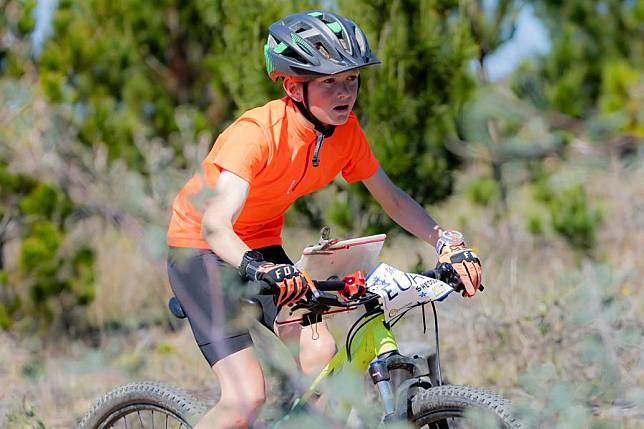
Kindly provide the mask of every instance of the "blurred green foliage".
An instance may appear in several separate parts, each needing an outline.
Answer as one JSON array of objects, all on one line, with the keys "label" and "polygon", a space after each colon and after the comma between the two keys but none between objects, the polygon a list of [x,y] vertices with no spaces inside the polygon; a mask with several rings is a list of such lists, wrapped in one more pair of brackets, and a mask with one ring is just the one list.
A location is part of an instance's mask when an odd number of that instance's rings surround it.
[{"label": "blurred green foliage", "polygon": [[[175,112],[180,106],[189,117],[195,135],[204,130],[220,131],[237,115],[248,108],[256,106],[279,94],[279,90],[264,75],[262,48],[268,24],[292,10],[312,7],[312,2],[302,1],[285,2],[257,1],[232,2],[209,0],[148,2],[139,0],[118,1],[98,0],[82,1],[60,0],[53,19],[53,35],[45,43],[37,61],[39,81],[50,101],[73,105],[80,140],[89,146],[106,145],[110,160],[125,159],[130,166],[142,168],[143,156],[135,144],[137,133],[160,137],[168,141],[180,155],[183,142],[178,137],[179,126]],[[30,9],[23,4],[22,16],[30,16]]]},{"label": "blurred green foliage", "polygon": [[[567,144],[566,136],[554,129],[541,112],[528,102],[520,99],[510,91],[501,87],[487,85],[478,89],[464,107],[459,123],[461,139],[452,139],[448,141],[448,148],[454,153],[465,159],[485,164],[489,167],[491,179],[473,184],[467,193],[472,201],[478,204],[485,205],[492,203],[497,196],[499,215],[504,213],[509,188],[515,187],[530,174],[531,166],[550,156],[558,155]],[[508,174],[514,171],[523,171],[523,174]]]},{"label": "blurred green foliage", "polygon": [[[424,1],[337,1],[340,12],[355,19],[368,36],[371,46],[383,64],[365,70],[362,76],[362,87],[356,110],[371,146],[383,169],[397,185],[423,205],[444,199],[451,194],[453,183],[452,171],[458,163],[456,158],[444,149],[445,138],[456,133],[456,118],[474,86],[474,81],[468,70],[468,63],[476,54],[477,48],[471,36],[464,17],[460,14],[457,1],[428,2]],[[346,217],[337,214],[352,212],[352,229],[357,232],[385,232],[394,225],[360,185],[339,185],[339,193],[348,194],[332,207],[327,215],[328,220],[346,222]],[[340,204],[347,205],[346,209],[339,209]]]},{"label": "blurred green foliage", "polygon": [[470,31],[478,49],[476,58],[478,62],[480,80],[484,83],[488,83],[489,79],[487,75],[486,64],[488,57],[504,44],[512,39],[516,31],[518,15],[524,4],[524,0],[500,0],[492,2],[477,0],[466,0],[460,2],[461,12],[469,26]]},{"label": "blurred green foliage", "polygon": [[46,429],[47,427],[39,415],[35,412],[33,401],[25,398],[22,402],[17,401],[13,401],[13,403],[9,404],[5,416],[6,417],[4,422],[6,429]]},{"label": "blurred green foliage", "polygon": [[498,197],[499,192],[497,183],[491,177],[480,177],[473,181],[468,187],[466,191],[466,194],[469,200],[474,204],[486,207],[491,205]]},{"label": "blurred green foliage", "polygon": [[578,185],[567,189],[556,195],[548,201],[552,221],[552,225],[555,231],[567,239],[572,246],[584,250],[589,250],[594,246],[596,233],[602,220],[601,211],[591,205],[588,194],[581,185]]},{"label": "blurred green foliage", "polygon": [[529,97],[541,107],[565,114],[573,118],[587,119],[599,113],[604,114],[621,111],[629,118],[618,131],[633,134],[640,138],[644,135],[644,119],[641,113],[644,109],[641,89],[644,81],[644,2],[637,0],[575,0],[563,2],[555,0],[530,0],[537,14],[547,26],[551,40],[551,51],[541,56],[534,66],[525,66],[515,74],[515,85],[521,97]]},{"label": "blurred green foliage", "polygon": [[[541,173],[537,177],[534,184],[534,193],[536,200],[544,203],[548,209],[552,230],[563,237],[572,247],[582,251],[588,252],[594,247],[597,233],[603,221],[603,214],[597,203],[592,201],[583,185],[579,184],[568,185],[562,188],[553,187],[545,173]],[[541,218],[529,218],[529,229],[534,233],[539,234],[543,232],[543,228],[541,224]]]},{"label": "blurred green foliage", "polygon": [[18,272],[10,274],[1,270],[0,283],[3,291],[0,295],[0,327],[7,328],[20,320],[46,328],[53,320],[64,321],[74,307],[88,305],[94,298],[94,276],[93,272],[94,256],[93,250],[85,244],[69,249],[64,247],[67,220],[73,212],[73,203],[59,190],[28,176],[11,174],[7,169],[7,163],[0,161],[0,193],[2,200],[0,207],[0,217],[6,220],[4,229],[0,233],[0,253],[12,234],[19,234],[21,242],[18,258]]}]

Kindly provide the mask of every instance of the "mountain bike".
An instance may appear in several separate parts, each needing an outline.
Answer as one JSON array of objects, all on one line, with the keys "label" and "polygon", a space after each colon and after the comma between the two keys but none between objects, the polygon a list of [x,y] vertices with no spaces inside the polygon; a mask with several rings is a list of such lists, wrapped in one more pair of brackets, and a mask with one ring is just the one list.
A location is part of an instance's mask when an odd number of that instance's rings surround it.
[{"label": "mountain bike", "polygon": [[[277,428],[291,416],[303,412],[316,412],[311,404],[326,380],[350,374],[367,374],[379,395],[382,411],[379,425],[405,421],[416,427],[443,429],[482,426],[471,422],[473,413],[476,419],[484,418],[500,428],[519,428],[521,424],[510,415],[510,403],[498,395],[483,389],[459,385],[448,385],[443,383],[440,363],[439,334],[435,303],[442,301],[451,293],[463,289],[458,276],[449,264],[440,264],[433,270],[420,273],[406,273],[381,262],[366,275],[360,272],[346,277],[315,281],[306,297],[291,308],[291,312],[300,311],[303,315],[302,324],[335,311],[363,310],[347,333],[345,343],[306,391],[294,401],[283,418],[270,425]],[[79,428],[189,428],[207,411],[207,407],[182,390],[156,382],[140,382],[119,387],[100,398],[81,421]],[[424,325],[426,304],[432,306],[436,339],[435,353],[431,358],[400,355],[396,340],[391,328],[414,308],[422,307]],[[178,317],[186,317],[174,297],[169,303],[171,311]],[[346,417],[352,408],[350,404],[337,404],[339,409],[347,409]],[[266,286],[259,293],[272,294],[273,290]],[[393,373],[405,374],[394,383]]]}]

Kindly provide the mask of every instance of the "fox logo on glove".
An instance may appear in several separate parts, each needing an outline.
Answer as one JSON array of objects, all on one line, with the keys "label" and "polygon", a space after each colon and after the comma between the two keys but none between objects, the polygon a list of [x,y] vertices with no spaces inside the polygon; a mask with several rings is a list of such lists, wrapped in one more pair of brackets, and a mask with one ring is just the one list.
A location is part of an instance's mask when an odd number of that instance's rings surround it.
[{"label": "fox logo on glove", "polygon": [[292,276],[301,272],[295,267],[291,265],[278,265],[274,270],[274,277],[276,281],[280,281],[286,278],[292,277]]}]

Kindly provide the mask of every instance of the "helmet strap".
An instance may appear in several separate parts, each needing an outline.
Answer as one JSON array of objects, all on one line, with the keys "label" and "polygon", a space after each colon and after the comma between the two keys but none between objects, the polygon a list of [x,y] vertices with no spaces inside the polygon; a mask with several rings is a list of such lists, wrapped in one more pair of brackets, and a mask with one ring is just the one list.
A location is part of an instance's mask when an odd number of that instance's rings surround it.
[{"label": "helmet strap", "polygon": [[310,111],[308,104],[308,82],[306,80],[303,84],[303,101],[301,102],[292,99],[293,102],[303,116],[310,122],[314,125],[315,130],[322,134],[325,137],[330,137],[335,130],[335,125],[328,125],[324,124],[315,117]]}]

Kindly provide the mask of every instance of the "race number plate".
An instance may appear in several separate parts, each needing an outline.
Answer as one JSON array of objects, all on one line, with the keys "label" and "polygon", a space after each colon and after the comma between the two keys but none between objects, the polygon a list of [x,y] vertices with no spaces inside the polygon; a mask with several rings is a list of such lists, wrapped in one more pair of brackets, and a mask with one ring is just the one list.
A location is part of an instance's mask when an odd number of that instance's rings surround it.
[{"label": "race number plate", "polygon": [[406,273],[384,263],[379,263],[368,275],[366,279],[366,285],[369,291],[376,293],[382,297],[385,319],[387,323],[408,311],[412,308],[424,303],[441,300],[454,290],[444,282],[414,273]]}]

